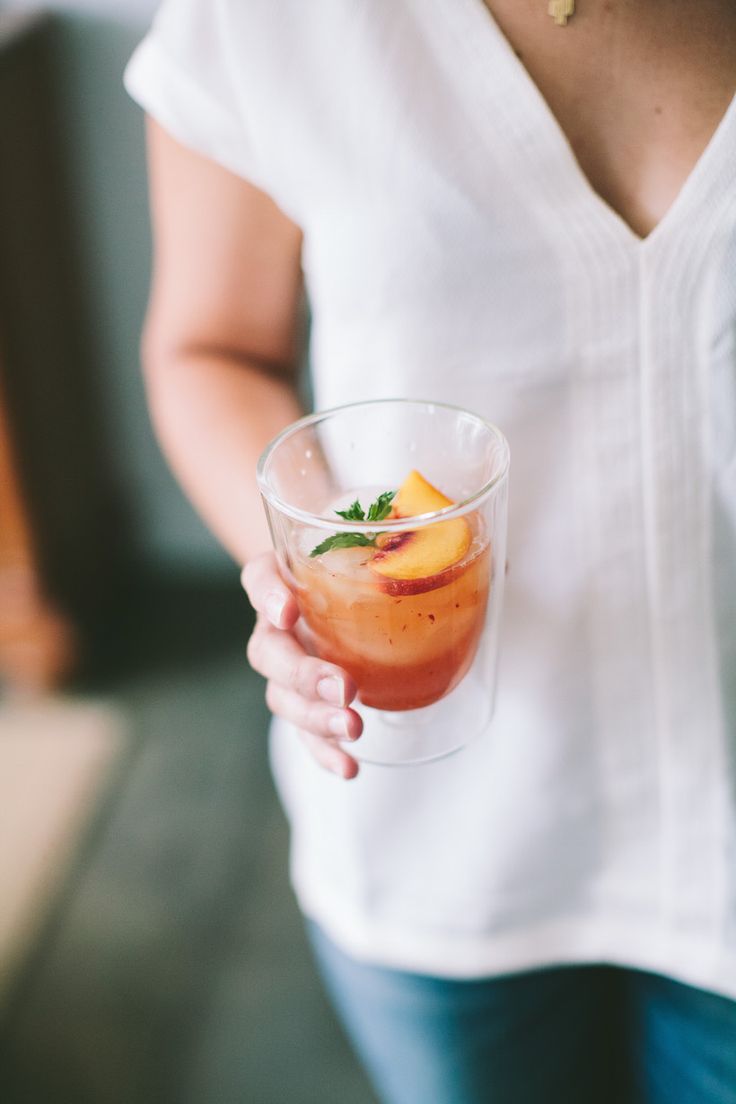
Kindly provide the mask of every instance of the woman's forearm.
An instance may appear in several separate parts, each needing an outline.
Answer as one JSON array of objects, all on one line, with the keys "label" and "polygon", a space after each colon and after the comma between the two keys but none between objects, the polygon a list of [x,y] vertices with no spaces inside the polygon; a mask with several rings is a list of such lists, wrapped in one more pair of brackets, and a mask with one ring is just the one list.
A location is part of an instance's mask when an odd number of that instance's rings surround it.
[{"label": "woman's forearm", "polygon": [[293,385],[287,379],[227,352],[196,349],[145,357],[145,374],[151,414],[158,440],[177,478],[202,518],[240,565],[271,546],[255,475],[257,459],[265,446],[273,436],[302,413]]}]

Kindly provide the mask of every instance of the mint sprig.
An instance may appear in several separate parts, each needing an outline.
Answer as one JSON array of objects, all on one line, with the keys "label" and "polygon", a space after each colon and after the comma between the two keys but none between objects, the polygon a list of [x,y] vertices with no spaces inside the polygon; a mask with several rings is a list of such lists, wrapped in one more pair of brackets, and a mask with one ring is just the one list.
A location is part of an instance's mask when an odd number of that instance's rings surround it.
[{"label": "mint sprig", "polygon": [[314,557],[334,549],[346,548],[360,546],[367,547],[371,547],[375,546],[375,537],[356,533],[341,533],[332,535],[315,547],[310,553],[310,557]]},{"label": "mint sprig", "polygon": [[365,515],[358,499],[356,499],[347,511],[336,510],[335,513],[347,520],[351,521],[354,520],[361,521],[365,520]]},{"label": "mint sprig", "polygon": [[[348,509],[343,511],[335,510],[336,514],[348,521],[364,521],[379,522],[385,519],[390,512],[392,501],[397,491],[389,491],[381,493],[369,507],[366,515],[357,498]],[[336,533],[324,540],[309,553],[311,558],[325,553],[333,549],[356,547],[375,547],[378,533]]]},{"label": "mint sprig", "polygon": [[379,495],[375,502],[370,505],[367,516],[367,521],[380,521],[386,518],[390,512],[392,501],[396,493],[395,491],[388,491]]}]

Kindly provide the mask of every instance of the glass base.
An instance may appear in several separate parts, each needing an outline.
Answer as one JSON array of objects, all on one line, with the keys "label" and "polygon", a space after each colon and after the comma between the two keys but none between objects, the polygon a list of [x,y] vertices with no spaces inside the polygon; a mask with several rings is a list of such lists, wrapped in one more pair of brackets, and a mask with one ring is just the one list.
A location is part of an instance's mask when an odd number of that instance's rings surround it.
[{"label": "glass base", "polygon": [[352,757],[363,763],[381,766],[410,766],[430,763],[457,753],[488,727],[492,713],[492,694],[488,686],[480,683],[471,672],[449,695],[432,705],[419,709],[400,712],[386,712],[359,705],[364,722],[364,732],[358,742],[343,745]]}]

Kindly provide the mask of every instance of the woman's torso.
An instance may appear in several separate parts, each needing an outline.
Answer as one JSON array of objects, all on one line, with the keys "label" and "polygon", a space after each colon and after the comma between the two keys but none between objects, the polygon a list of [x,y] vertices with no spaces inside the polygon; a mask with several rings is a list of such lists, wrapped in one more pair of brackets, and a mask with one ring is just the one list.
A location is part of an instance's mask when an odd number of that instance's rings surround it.
[{"label": "woman's torso", "polygon": [[[510,558],[497,715],[486,740],[453,762],[406,778],[365,775],[347,796],[288,759],[289,737],[276,741],[278,774],[295,827],[294,869],[302,903],[353,951],[431,970],[482,972],[589,954],[661,968],[736,992],[736,881],[728,872],[736,825],[728,780],[734,767],[733,628],[736,414],[736,143],[734,18],[722,4],[722,28],[700,20],[688,49],[684,21],[670,30],[671,48],[662,50],[657,21],[614,24],[607,39],[600,19],[586,27],[584,0],[567,28],[554,27],[542,0],[534,32],[510,24],[511,0],[492,4],[497,24],[479,0],[408,0],[350,32],[348,61],[337,60],[314,104],[322,118],[316,158],[313,129],[296,130],[288,163],[304,169],[283,199],[305,227],[305,266],[314,309],[313,362],[318,405],[389,394],[428,395],[474,407],[502,425],[511,443]],[[275,141],[269,144],[284,182],[290,172]]]},{"label": "woman's torso", "polygon": [[[293,825],[293,875],[304,908],[354,953],[434,972],[469,975],[587,957],[640,965],[736,993],[736,810],[732,790],[736,736],[736,108],[733,103],[734,16],[726,4],[627,3],[607,12],[598,0],[582,0],[567,28],[554,27],[543,0],[519,0],[519,10],[538,13],[518,28],[515,0],[490,0],[502,31],[479,0],[322,0],[318,10],[297,0],[220,0],[222,59],[209,62],[202,79],[220,106],[211,123],[237,118],[247,139],[236,167],[264,188],[304,230],[304,266],[313,309],[312,356],[317,406],[363,398],[412,395],[468,405],[503,426],[511,445],[509,561],[497,715],[488,734],[452,760],[408,772],[365,771],[347,788],[319,771],[287,730],[274,739],[278,781]],[[185,90],[202,45],[176,17],[172,0],[168,40]],[[177,117],[183,138],[210,106],[202,97]],[[163,83],[160,109],[173,110]]]}]

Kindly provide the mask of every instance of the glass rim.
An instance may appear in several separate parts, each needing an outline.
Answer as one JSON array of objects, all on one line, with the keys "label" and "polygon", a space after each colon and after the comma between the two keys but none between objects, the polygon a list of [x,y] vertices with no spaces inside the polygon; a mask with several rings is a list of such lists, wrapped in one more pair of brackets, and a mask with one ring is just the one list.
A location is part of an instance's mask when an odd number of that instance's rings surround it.
[{"label": "glass rim", "polygon": [[[428,524],[460,517],[476,509],[508,476],[510,461],[510,451],[507,439],[497,426],[481,416],[458,405],[428,400],[401,398],[380,398],[347,403],[308,414],[287,426],[270,441],[259,457],[256,469],[256,477],[261,494],[270,505],[284,515],[310,527],[345,533],[375,531],[378,527],[383,532],[407,532]],[[267,483],[267,467],[277,448],[291,437],[308,427],[347,411],[383,404],[402,405],[444,410],[468,417],[488,430],[502,449],[503,461],[499,472],[470,495],[442,509],[399,519],[386,519],[380,522],[350,522],[338,517],[327,517],[304,510],[285,501]]]}]

